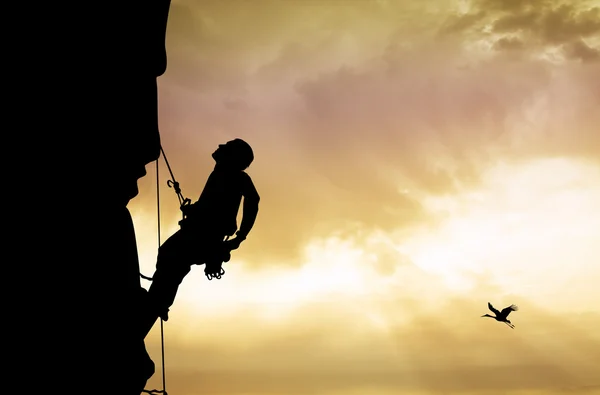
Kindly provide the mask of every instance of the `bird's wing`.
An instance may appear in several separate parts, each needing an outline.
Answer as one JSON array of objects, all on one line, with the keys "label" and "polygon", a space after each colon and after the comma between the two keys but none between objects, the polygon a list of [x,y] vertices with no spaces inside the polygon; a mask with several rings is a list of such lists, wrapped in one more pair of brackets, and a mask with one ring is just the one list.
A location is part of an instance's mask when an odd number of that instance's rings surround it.
[{"label": "bird's wing", "polygon": [[500,313],[499,311],[492,306],[492,304],[488,302],[488,307],[495,315],[499,315]]},{"label": "bird's wing", "polygon": [[517,311],[518,309],[518,307],[514,304],[510,306],[505,308],[501,311],[501,315],[505,317],[506,317],[513,311]]}]

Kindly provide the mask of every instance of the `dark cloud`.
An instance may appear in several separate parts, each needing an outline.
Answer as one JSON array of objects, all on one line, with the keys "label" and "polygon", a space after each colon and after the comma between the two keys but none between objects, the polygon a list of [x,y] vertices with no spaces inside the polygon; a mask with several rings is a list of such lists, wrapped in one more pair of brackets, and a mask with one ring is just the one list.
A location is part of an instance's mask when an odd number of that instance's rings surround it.
[{"label": "dark cloud", "polygon": [[522,40],[512,37],[504,37],[494,42],[494,49],[502,51],[520,50],[524,48],[524,44]]},{"label": "dark cloud", "polygon": [[[513,0],[507,1],[477,0],[472,3],[476,11],[458,16],[451,16],[440,29],[440,33],[449,34],[449,33],[473,35],[488,35],[486,24],[491,24],[491,33],[508,35],[496,42],[495,49],[500,50],[515,50],[515,45],[506,45],[516,43],[515,37],[518,37],[520,47],[525,47],[533,51],[564,44],[568,48],[575,46],[581,51],[585,51],[579,43],[583,39],[600,35],[600,7],[586,7],[586,3],[575,4],[571,3],[558,4],[548,1],[521,1]],[[589,53],[593,57],[593,50]]]},{"label": "dark cloud", "polygon": [[589,37],[600,33],[600,8],[596,7],[585,10],[576,10],[573,5],[562,5],[556,8],[548,10],[541,16],[538,24],[530,27],[531,30],[538,30],[541,38],[548,44],[561,44],[584,37]]},{"label": "dark cloud", "polygon": [[518,33],[523,31],[525,29],[530,29],[540,20],[540,13],[533,11],[525,11],[527,12],[506,15],[495,20],[492,26],[492,30],[497,33],[510,33],[514,32]]},{"label": "dark cloud", "polygon": [[583,40],[579,40],[569,44],[565,46],[565,52],[567,56],[571,58],[580,60],[584,62],[597,62],[600,58],[600,48],[595,48],[588,45]]},{"label": "dark cloud", "polygon": [[526,12],[533,8],[546,8],[552,6],[553,2],[552,0],[504,0],[500,1],[494,0],[475,0],[471,2],[475,7],[487,10],[499,12]]}]

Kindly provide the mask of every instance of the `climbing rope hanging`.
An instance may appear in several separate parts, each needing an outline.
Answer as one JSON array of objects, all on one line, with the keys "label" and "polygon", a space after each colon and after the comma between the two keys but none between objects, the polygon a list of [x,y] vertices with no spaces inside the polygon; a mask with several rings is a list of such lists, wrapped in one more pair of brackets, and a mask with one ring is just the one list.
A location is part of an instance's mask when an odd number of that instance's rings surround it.
[{"label": "climbing rope hanging", "polygon": [[[145,388],[142,392],[154,395],[161,394],[168,395],[166,389],[165,363],[164,358],[165,354],[164,349],[164,324],[162,318],[160,320],[161,346],[162,383],[162,390],[155,390],[157,389],[147,390]],[[159,166],[159,158],[156,159],[156,175],[157,197],[157,225],[158,245],[159,249],[161,245],[161,235],[160,228],[161,230],[160,215],[160,189]],[[171,175],[172,180],[169,180],[167,184],[171,188],[173,185],[178,196],[181,205],[189,204],[189,199],[183,198],[179,185],[174,179],[173,175],[161,145],[161,152]],[[140,273],[141,278],[152,282],[152,277],[148,277]]]},{"label": "climbing rope hanging", "polygon": [[189,205],[192,201],[188,198],[184,198],[181,191],[179,184],[175,179],[174,175],[171,169],[163,149],[161,145],[161,152],[166,164],[170,174],[171,179],[167,181],[167,185],[174,188],[179,200],[180,208]]},{"label": "climbing rope hanging", "polygon": [[[170,166],[163,149],[161,145],[160,149],[162,156],[165,161],[171,177],[167,182],[167,186],[174,189],[177,195],[180,205],[180,209],[186,206],[190,205],[191,201],[189,198],[185,198],[182,193],[179,184],[176,180]],[[156,173],[157,195],[157,205],[158,227],[158,243],[159,249],[161,244],[160,231],[160,203],[159,199],[160,195],[159,188],[160,188],[159,171],[159,158],[156,161]],[[143,275],[141,272],[140,277],[148,281],[152,281],[154,278]]]}]

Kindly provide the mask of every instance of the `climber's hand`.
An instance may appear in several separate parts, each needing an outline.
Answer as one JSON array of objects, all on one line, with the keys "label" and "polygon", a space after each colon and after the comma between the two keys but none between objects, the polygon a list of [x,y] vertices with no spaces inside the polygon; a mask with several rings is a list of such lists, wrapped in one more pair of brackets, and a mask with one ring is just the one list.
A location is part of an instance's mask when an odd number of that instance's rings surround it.
[{"label": "climber's hand", "polygon": [[226,251],[230,251],[238,249],[243,239],[236,237],[236,238],[224,242],[225,247]]},{"label": "climber's hand", "polygon": [[231,258],[231,254],[230,251],[226,251],[222,257],[223,262],[229,262]]}]

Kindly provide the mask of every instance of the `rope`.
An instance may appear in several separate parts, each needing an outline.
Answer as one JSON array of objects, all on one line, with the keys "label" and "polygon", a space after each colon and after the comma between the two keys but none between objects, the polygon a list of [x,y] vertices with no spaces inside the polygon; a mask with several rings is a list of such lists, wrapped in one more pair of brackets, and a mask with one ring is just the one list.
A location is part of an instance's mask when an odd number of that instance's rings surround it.
[{"label": "rope", "polygon": [[[170,174],[171,178],[167,182],[167,186],[174,188],[177,195],[181,207],[191,204],[191,199],[184,197],[181,191],[179,184],[176,180],[170,166],[163,149],[161,145],[160,149],[162,156],[164,159]],[[157,193],[158,233],[158,246],[160,247],[161,243],[160,234],[160,219],[159,188],[160,181],[159,178],[159,169],[158,158],[156,161],[156,175]],[[140,277],[148,281],[152,281],[154,279],[152,277],[146,276],[140,273]]]},{"label": "rope", "polygon": [[166,164],[170,174],[171,178],[171,179],[167,181],[167,185],[174,188],[179,200],[180,206],[181,207],[188,205],[192,202],[189,198],[184,198],[184,196],[182,195],[180,187],[178,182],[176,181],[173,173],[170,166],[163,149],[161,145],[161,152]]},{"label": "rope", "polygon": [[[165,354],[164,349],[164,334],[163,321],[161,317],[160,321],[161,343],[161,354],[162,376],[162,390],[148,390],[144,389],[142,392],[154,395],[157,394],[161,394],[168,395],[166,390],[165,367],[165,362],[164,358]],[[159,161],[157,158],[156,163],[156,175],[157,197],[157,225],[158,243],[159,249],[161,244],[161,238],[160,207],[160,190],[159,167]],[[147,277],[140,273],[141,277],[147,280],[152,281],[152,277]],[[181,194],[177,183],[176,192],[177,190],[178,198]],[[161,151],[166,162],[166,157],[163,150],[161,145]],[[169,166],[169,171],[172,173]],[[168,161],[167,164],[168,167]]]}]

